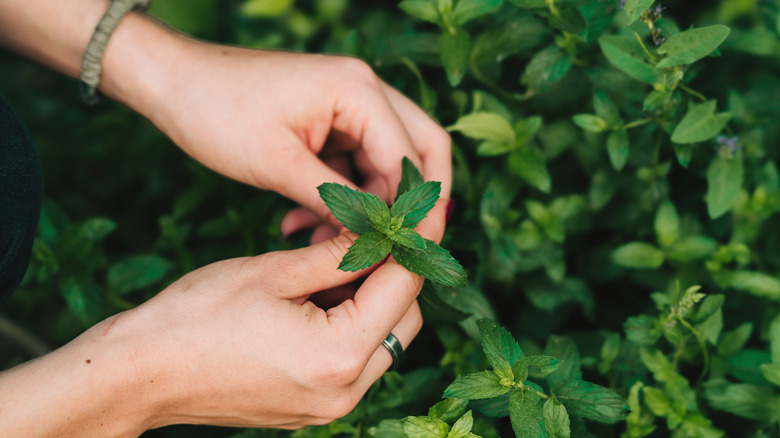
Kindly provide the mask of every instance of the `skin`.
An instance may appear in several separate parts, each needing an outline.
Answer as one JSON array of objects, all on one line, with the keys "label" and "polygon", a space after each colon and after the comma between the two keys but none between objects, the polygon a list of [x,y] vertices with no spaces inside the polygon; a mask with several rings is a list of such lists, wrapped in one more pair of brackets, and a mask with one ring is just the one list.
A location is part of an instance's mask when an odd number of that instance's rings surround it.
[{"label": "skin", "polygon": [[[417,229],[425,237],[439,242],[444,230],[446,205],[451,186],[450,141],[446,133],[409,100],[380,80],[364,62],[351,58],[226,47],[189,39],[136,12],[124,18],[108,43],[102,64],[101,92],[147,117],[189,155],[221,174],[262,189],[273,190],[301,204],[282,220],[284,235],[315,226],[312,247],[214,263],[186,275],[146,303],[101,322],[65,346],[45,356],[0,373],[0,435],[7,437],[79,436],[124,437],[173,423],[290,428],[326,423],[347,414],[374,381],[391,365],[391,358],[380,342],[392,331],[406,347],[423,323],[415,300],[423,281],[391,260],[361,273],[346,273],[335,269],[355,237],[341,228],[319,198],[315,187],[326,181],[354,186],[346,164],[352,159],[366,183],[361,187],[390,202],[401,175],[401,157],[408,156],[429,180],[442,181],[442,199]],[[107,0],[0,0],[0,44],[67,75],[77,78],[86,46],[97,22],[108,7]],[[348,284],[370,272],[359,291]]]}]

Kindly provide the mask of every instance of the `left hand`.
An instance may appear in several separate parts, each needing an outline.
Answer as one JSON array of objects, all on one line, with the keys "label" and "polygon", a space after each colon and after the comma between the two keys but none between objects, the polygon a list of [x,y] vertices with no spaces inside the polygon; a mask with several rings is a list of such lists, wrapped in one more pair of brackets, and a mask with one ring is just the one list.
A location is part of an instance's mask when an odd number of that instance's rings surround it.
[{"label": "left hand", "polygon": [[[367,64],[355,58],[235,48],[184,40],[168,80],[169,86],[154,107],[143,112],[165,133],[187,153],[214,170],[239,181],[261,188],[275,191],[297,202],[315,215],[296,209],[283,221],[283,233],[288,234],[323,220],[336,229],[341,226],[331,215],[315,188],[325,181],[355,186],[344,170],[349,168],[348,159],[352,157],[365,182],[360,189],[376,194],[387,202],[393,199],[401,174],[401,160],[405,155],[413,161],[427,179],[442,181],[442,198],[449,198],[451,183],[451,157],[449,135],[416,105],[379,79]],[[439,241],[444,227],[425,237]]]}]

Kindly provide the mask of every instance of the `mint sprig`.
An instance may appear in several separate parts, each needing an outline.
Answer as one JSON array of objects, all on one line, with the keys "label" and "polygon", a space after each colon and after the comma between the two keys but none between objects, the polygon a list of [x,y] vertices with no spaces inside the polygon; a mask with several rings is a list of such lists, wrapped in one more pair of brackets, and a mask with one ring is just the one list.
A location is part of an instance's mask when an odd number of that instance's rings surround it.
[{"label": "mint sprig", "polygon": [[430,280],[454,287],[464,287],[468,278],[460,263],[452,257],[448,251],[432,241],[424,238],[413,229],[423,220],[434,206],[440,195],[442,183],[434,181],[425,182],[419,171],[407,157],[402,160],[402,176],[394,203],[391,208],[375,195],[358,191],[337,183],[324,183],[318,187],[319,194],[334,216],[349,230],[359,235],[342,260],[337,269],[352,272],[361,270],[380,262],[390,253],[401,266]]}]

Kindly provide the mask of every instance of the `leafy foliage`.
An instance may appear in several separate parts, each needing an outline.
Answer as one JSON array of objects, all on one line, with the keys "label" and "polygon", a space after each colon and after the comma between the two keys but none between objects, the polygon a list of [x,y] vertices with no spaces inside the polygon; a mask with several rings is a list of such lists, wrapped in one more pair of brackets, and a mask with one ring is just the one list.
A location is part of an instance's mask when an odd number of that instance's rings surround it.
[{"label": "leafy foliage", "polygon": [[443,248],[436,243],[419,235],[413,228],[423,220],[438,200],[441,188],[441,182],[422,182],[422,176],[407,157],[402,162],[403,173],[395,201],[391,209],[378,197],[370,193],[364,193],[336,183],[324,183],[318,187],[321,197],[336,218],[350,230],[359,235],[337,268],[346,271],[358,271],[369,267],[383,260],[390,252],[401,266],[428,279],[448,286],[461,287],[466,284],[466,274],[459,263]]},{"label": "leafy foliage", "polygon": [[[345,54],[366,60],[384,80],[410,97],[450,132],[453,142],[454,208],[443,243],[469,272],[469,285],[456,289],[427,281],[419,300],[427,325],[411,346],[403,373],[385,373],[351,414],[331,424],[292,432],[171,427],[154,432],[154,436],[318,437],[349,436],[405,437],[409,433],[461,436],[640,437],[777,436],[780,371],[780,256],[780,173],[778,169],[779,103],[780,9],[774,2],[610,0],[408,0],[386,3],[339,0],[241,0],[237,2],[155,0],[150,11],[195,37],[262,48]],[[47,181],[46,199],[29,275],[1,313],[54,348],[74,337],[89,324],[148,299],[180,275],[214,260],[305,245],[308,235],[281,240],[278,225],[290,202],[221,178],[184,157],[145,120],[108,101],[93,109],[79,106],[74,83],[4,53],[0,90],[21,114],[40,149]],[[362,237],[389,225],[392,209],[373,202],[370,215],[359,192],[326,193],[345,226]],[[411,232],[416,215],[388,240],[369,235],[364,253],[354,253],[353,268],[375,262],[390,244],[394,258],[417,263],[420,240]],[[37,354],[0,332],[2,366],[12,366]],[[394,208],[402,195],[425,183],[407,164]]]}]

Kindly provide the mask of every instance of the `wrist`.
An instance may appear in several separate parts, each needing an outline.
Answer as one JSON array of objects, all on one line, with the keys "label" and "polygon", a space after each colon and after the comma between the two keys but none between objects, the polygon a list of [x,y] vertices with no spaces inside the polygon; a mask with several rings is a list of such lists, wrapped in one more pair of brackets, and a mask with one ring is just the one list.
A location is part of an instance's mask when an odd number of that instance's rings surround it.
[{"label": "wrist", "polygon": [[180,64],[185,45],[191,43],[189,39],[168,28],[150,17],[138,12],[132,12],[123,18],[107,43],[102,62],[102,71],[99,89],[105,95],[129,107],[140,114],[153,120],[156,111],[160,106],[168,89],[175,83],[176,67]]},{"label": "wrist", "polygon": [[0,429],[5,437],[38,437],[51,436],[74,437],[136,437],[152,426],[155,403],[154,392],[147,387],[145,363],[140,356],[136,331],[130,324],[126,324],[127,312],[112,317],[98,324],[65,346],[47,355],[0,374]]}]

